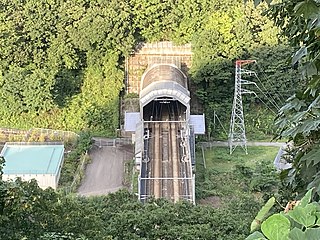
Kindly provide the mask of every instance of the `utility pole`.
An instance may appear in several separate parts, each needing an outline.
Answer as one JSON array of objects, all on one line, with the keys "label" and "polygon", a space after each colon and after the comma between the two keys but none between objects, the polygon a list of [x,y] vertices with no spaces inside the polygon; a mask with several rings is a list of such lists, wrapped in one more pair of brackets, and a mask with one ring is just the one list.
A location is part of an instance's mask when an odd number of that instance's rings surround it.
[{"label": "utility pole", "polygon": [[233,105],[231,117],[229,136],[228,142],[229,142],[230,153],[231,155],[237,146],[241,146],[244,150],[247,155],[247,141],[245,131],[245,125],[243,111],[242,98],[242,94],[251,93],[255,94],[255,93],[242,88],[242,84],[254,84],[253,82],[241,79],[241,74],[250,74],[248,75],[254,74],[254,72],[242,69],[241,70],[241,66],[251,63],[255,62],[255,60],[236,60],[235,81],[235,87]]}]

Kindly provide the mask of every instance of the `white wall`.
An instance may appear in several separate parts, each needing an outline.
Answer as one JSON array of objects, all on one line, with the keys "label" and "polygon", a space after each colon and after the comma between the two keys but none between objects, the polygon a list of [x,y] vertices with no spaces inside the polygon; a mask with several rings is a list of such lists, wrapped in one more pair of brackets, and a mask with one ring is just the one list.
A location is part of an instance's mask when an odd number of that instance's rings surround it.
[{"label": "white wall", "polygon": [[1,178],[5,181],[10,180],[14,180],[19,177],[24,181],[28,181],[32,179],[36,179],[40,188],[45,189],[49,187],[51,187],[54,189],[58,188],[57,187],[57,184],[56,175],[52,174],[3,174],[3,178]]}]

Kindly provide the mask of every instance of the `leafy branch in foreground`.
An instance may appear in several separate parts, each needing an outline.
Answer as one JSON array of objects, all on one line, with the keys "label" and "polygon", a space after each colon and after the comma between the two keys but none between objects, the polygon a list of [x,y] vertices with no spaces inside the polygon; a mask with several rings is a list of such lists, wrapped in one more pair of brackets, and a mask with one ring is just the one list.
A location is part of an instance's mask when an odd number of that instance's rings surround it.
[{"label": "leafy branch in foreground", "polygon": [[305,85],[304,91],[297,93],[286,101],[288,102],[280,109],[276,124],[279,130],[277,134],[277,138],[286,138],[293,141],[296,147],[292,162],[292,169],[286,170],[282,174],[292,191],[302,194],[309,188],[316,187],[315,191],[320,197],[320,157],[320,71],[320,2],[315,0],[293,0],[271,1],[258,0],[254,2],[257,5],[262,2],[267,2],[269,6],[268,15],[274,20],[276,25],[282,29],[282,33],[287,37],[290,43],[296,50],[291,59],[291,64],[299,69],[303,77],[301,80]]},{"label": "leafy branch in foreground", "polygon": [[[276,240],[283,240],[287,239],[294,240],[315,240],[319,239],[320,233],[320,204],[317,202],[312,202],[310,203],[312,195],[312,189],[310,189],[303,198],[299,201],[294,201],[295,206],[289,204],[287,205],[294,208],[291,209],[287,207],[283,212],[277,213],[272,215],[262,222],[261,227],[261,231],[255,231],[245,239],[247,240],[259,240],[263,239]],[[258,228],[261,224],[257,224],[257,220],[259,220],[265,216],[271,208],[274,203],[274,198],[271,198],[266,204],[260,211],[252,223],[251,228],[251,232]]]}]

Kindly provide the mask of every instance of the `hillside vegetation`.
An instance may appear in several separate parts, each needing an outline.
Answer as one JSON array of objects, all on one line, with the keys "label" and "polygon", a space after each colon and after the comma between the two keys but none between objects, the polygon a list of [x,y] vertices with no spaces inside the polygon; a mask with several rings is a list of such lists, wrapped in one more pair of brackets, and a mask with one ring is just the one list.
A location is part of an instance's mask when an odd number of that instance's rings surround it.
[{"label": "hillside vegetation", "polygon": [[[101,1],[81,0],[77,1],[43,0],[25,0],[21,1],[1,1],[0,16],[0,98],[0,127],[25,128],[38,127],[78,131],[89,129],[97,134],[114,135],[119,125],[119,96],[124,87],[124,59],[134,48],[137,43],[143,41],[149,42],[166,40],[173,41],[177,44],[192,43],[194,55],[193,66],[190,72],[193,82],[197,88],[197,94],[204,104],[208,125],[208,130],[213,132],[213,110],[223,119],[229,119],[232,104],[234,61],[238,58],[255,58],[267,75],[265,84],[269,92],[276,97],[276,93],[281,93],[284,99],[291,94],[296,87],[297,79],[293,70],[286,67],[285,62],[292,51],[286,44],[285,39],[279,39],[278,35],[279,31],[267,17],[261,15],[266,6],[254,8],[252,2],[245,5],[243,1],[179,0],[175,1],[145,0],[121,0]],[[264,134],[272,132],[270,119],[266,127],[258,123],[270,118],[261,108],[257,108],[259,120],[251,124],[248,129],[256,129]],[[251,96],[247,104],[264,105]]]}]

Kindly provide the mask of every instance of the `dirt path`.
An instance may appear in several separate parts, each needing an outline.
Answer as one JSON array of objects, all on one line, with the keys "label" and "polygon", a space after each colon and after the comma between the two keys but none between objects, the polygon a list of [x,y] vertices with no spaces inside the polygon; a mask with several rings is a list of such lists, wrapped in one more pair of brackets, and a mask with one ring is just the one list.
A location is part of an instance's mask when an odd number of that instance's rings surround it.
[{"label": "dirt path", "polygon": [[89,152],[92,161],[86,168],[85,176],[81,185],[78,190],[78,193],[85,196],[102,195],[114,192],[123,187],[122,183],[123,179],[124,167],[124,162],[133,158],[133,150],[132,146],[107,146],[103,145],[101,146],[94,146],[90,153]]}]

